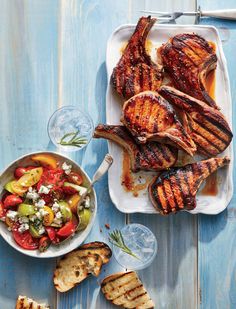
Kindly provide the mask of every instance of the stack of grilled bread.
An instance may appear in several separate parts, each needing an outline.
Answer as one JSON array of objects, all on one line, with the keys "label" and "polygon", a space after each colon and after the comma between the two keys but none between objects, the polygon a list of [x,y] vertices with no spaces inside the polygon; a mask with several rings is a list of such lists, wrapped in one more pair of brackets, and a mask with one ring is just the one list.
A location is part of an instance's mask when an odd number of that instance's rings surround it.
[{"label": "stack of grilled bread", "polygon": [[114,304],[126,308],[147,309],[154,308],[154,304],[136,273],[136,272],[132,271],[130,272],[122,272],[110,275],[103,280],[101,285],[102,291],[106,299],[110,301]]},{"label": "stack of grilled bread", "polygon": [[50,309],[50,307],[44,304],[40,304],[33,300],[25,296],[19,296],[16,303],[16,309]]},{"label": "stack of grilled bread", "polygon": [[103,265],[109,262],[112,252],[108,245],[102,242],[90,242],[92,243],[85,244],[73,251],[64,256],[58,263],[56,268],[54,272],[54,284],[56,289],[61,292],[65,292],[71,289],[85,279],[91,274],[97,277],[100,273]]}]

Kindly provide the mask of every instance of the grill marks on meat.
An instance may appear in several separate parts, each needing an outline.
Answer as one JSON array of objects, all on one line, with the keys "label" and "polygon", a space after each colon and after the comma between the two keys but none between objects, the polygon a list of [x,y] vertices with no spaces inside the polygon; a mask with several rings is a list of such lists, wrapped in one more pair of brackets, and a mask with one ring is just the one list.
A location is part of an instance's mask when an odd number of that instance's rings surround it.
[{"label": "grill marks on meat", "polygon": [[174,213],[181,210],[193,210],[196,206],[196,194],[200,186],[204,179],[205,179],[219,168],[229,164],[230,160],[227,156],[223,158],[213,158],[203,161],[201,161],[178,168],[172,168],[167,171],[163,172],[160,176],[153,179],[148,188],[149,192],[149,196],[151,201],[153,205],[162,215],[166,215],[170,213]]},{"label": "grill marks on meat", "polygon": [[192,156],[196,150],[196,146],[181,124],[176,115],[176,114],[170,104],[161,96],[155,92],[147,91],[139,94],[126,101],[123,107],[123,114],[121,120],[134,137],[138,143],[145,143],[148,141],[157,141],[165,144],[169,144],[183,150]]},{"label": "grill marks on meat", "polygon": [[223,114],[217,110],[209,106],[205,103],[201,101],[195,99],[171,87],[163,86],[160,90],[160,94],[168,100],[172,104],[186,112],[187,116],[187,131],[195,143],[197,147],[197,151],[203,155],[207,157],[215,156],[224,151],[229,145],[232,139],[233,135],[231,130]]},{"label": "grill marks on meat", "polygon": [[158,143],[154,142],[149,142],[143,145],[136,144],[133,138],[125,127],[121,125],[106,125],[100,124],[95,128],[94,137],[97,138],[104,138],[113,141],[128,151],[131,161],[131,167],[133,172],[136,172],[140,170],[157,171],[164,170],[174,165],[177,159],[178,153],[177,149],[173,147]]},{"label": "grill marks on meat", "polygon": [[209,44],[207,41],[198,35],[194,34],[180,34],[173,37],[165,44],[160,48],[160,52],[162,59],[164,68],[169,74],[176,88],[206,103],[210,106],[219,109],[213,99],[209,95],[206,90],[206,77],[210,71],[216,68],[217,58],[213,48]]},{"label": "grill marks on meat", "polygon": [[145,48],[145,44],[147,36],[156,19],[149,17],[140,18],[135,30],[128,43],[120,60],[117,65],[114,69],[111,78],[111,83],[119,95],[127,99],[131,97],[136,94],[146,90],[151,90],[155,91],[159,89],[163,77],[161,68],[151,60],[151,57],[147,53]]}]

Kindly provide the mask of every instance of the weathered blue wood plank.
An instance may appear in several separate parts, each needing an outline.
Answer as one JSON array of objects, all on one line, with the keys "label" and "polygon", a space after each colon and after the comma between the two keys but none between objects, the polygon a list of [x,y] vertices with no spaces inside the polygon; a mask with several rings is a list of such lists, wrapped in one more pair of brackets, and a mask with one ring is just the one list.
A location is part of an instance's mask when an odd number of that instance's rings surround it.
[{"label": "weathered blue wood plank", "polygon": [[[229,206],[223,213],[216,216],[199,216],[199,235],[198,250],[199,284],[201,309],[216,308],[222,309],[229,308],[236,308],[236,229],[236,192],[234,192],[233,198]],[[225,41],[223,46],[228,65],[231,87],[233,110],[233,115],[235,115],[236,85],[235,59],[236,39],[236,23],[219,20],[205,19],[201,23],[213,25],[220,29],[222,37]],[[229,0],[225,2],[219,1],[204,1],[200,0],[199,3],[201,6],[202,10],[235,8],[235,0]],[[233,130],[235,133],[236,124],[233,119]],[[234,169],[234,184],[236,180],[235,169]],[[234,148],[235,150],[235,141]]]},{"label": "weathered blue wood plank", "polygon": [[[128,21],[128,9],[129,1],[116,2],[106,1],[62,1],[60,9],[59,42],[59,52],[60,56],[59,61],[59,101],[61,105],[65,105],[72,104],[88,111],[92,117],[95,125],[101,122],[105,123],[105,98],[107,82],[105,63],[106,45],[107,40],[111,33],[120,23],[124,23]],[[104,270],[98,279],[94,278],[90,278],[68,293],[58,295],[58,309],[103,308],[110,308],[111,306],[103,297],[100,292],[99,282],[107,275],[122,270],[113,258],[110,264],[104,267]],[[92,241],[97,240],[108,241],[105,223],[110,224],[111,229],[122,227],[125,223],[125,216],[117,211],[114,207],[109,197],[107,176],[96,185],[96,190],[98,198],[98,213],[94,228],[86,241]],[[107,152],[107,142],[103,140],[93,140],[84,151],[71,155],[74,159],[81,163],[91,177]]]},{"label": "weathered blue wood plank", "polygon": [[[57,2],[51,1],[21,1],[17,0],[11,1],[1,1],[0,20],[0,105],[1,112],[0,117],[0,170],[14,159],[23,154],[33,151],[47,149],[48,141],[46,127],[49,116],[57,106],[57,43],[57,27],[58,15]],[[26,257],[11,248],[0,238],[0,288],[1,292],[0,303],[0,308],[11,309],[15,307],[15,301],[18,294],[27,295],[36,299],[48,302],[55,309],[56,294],[52,285],[52,270],[55,264],[55,260],[42,260]]]}]

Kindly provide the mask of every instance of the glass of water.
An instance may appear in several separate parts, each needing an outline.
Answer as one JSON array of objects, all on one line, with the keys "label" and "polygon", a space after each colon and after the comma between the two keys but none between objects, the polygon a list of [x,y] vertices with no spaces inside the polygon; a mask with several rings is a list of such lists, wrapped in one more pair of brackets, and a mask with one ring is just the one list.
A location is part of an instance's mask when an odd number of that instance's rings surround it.
[{"label": "glass of water", "polygon": [[89,143],[91,139],[93,134],[94,128],[93,122],[90,116],[87,112],[81,110],[74,106],[64,106],[54,112],[49,120],[48,125],[48,134],[50,139],[55,146],[60,148],[65,151],[76,151],[81,149],[85,147]]},{"label": "glass of water", "polygon": [[130,270],[138,270],[143,269],[149,266],[153,261],[157,253],[157,241],[155,236],[150,229],[143,225],[134,223],[135,224],[129,224],[125,226],[121,229],[121,233],[125,244],[132,252],[135,256],[135,257],[122,251],[122,249],[114,245],[113,246],[113,252],[116,260],[121,266]]}]

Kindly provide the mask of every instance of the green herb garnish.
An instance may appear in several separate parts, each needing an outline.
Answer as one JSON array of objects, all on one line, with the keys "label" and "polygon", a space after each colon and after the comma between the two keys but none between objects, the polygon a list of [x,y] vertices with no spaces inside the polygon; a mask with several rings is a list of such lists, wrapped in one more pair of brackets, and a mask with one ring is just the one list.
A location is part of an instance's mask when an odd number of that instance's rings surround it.
[{"label": "green herb garnish", "polygon": [[80,131],[78,130],[75,132],[73,132],[65,134],[58,143],[59,144],[63,146],[72,146],[80,148],[82,147],[82,145],[87,143],[87,139],[84,136],[78,137],[78,135]]},{"label": "green herb garnish", "polygon": [[109,242],[115,246],[118,247],[124,252],[134,257],[135,258],[140,260],[140,258],[136,256],[126,244],[125,244],[121,231],[116,229],[116,230],[112,231],[114,232],[109,233]]}]

